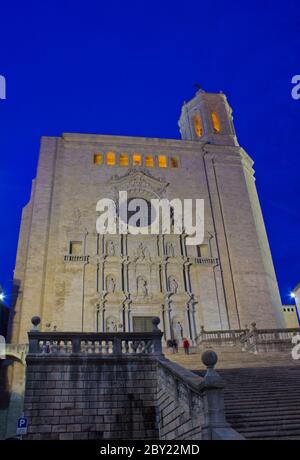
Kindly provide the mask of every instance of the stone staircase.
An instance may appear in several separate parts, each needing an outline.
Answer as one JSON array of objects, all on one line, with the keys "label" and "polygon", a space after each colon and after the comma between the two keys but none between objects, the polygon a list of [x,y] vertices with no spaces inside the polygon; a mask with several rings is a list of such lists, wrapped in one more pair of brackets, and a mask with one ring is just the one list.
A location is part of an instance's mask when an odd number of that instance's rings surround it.
[{"label": "stone staircase", "polygon": [[[227,419],[233,428],[240,433],[247,439],[300,439],[300,360],[293,360],[289,352],[268,352],[256,354],[244,352],[238,347],[212,347],[218,354],[217,370],[226,383],[225,392],[225,406]],[[186,356],[181,349],[178,354],[173,355],[170,351],[166,351],[168,358],[183,366],[193,370],[198,374],[203,375],[201,360],[201,355],[205,347],[191,350],[191,354]]]},{"label": "stone staircase", "polygon": [[237,346],[220,346],[212,345],[208,347],[201,346],[197,348],[195,347],[191,347],[189,355],[185,355],[182,348],[174,355],[170,349],[164,349],[165,355],[171,360],[179,364],[188,369],[195,370],[204,369],[203,364],[201,362],[201,356],[204,351],[208,349],[212,349],[218,354],[218,360],[217,369],[250,368],[285,366],[300,367],[300,360],[294,360],[291,355],[291,351],[284,351],[262,352],[256,354],[248,352],[242,351],[241,347]]},{"label": "stone staircase", "polygon": [[280,367],[256,368],[224,370],[218,371],[226,383],[225,396],[225,409],[227,419],[231,426],[240,433],[247,439],[300,439],[300,366]]}]

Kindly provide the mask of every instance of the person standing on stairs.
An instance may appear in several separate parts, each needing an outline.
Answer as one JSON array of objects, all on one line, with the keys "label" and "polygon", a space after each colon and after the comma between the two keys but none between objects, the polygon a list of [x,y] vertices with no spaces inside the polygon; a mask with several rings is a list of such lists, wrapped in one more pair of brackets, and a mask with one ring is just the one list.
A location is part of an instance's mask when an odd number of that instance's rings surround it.
[{"label": "person standing on stairs", "polygon": [[186,338],[184,338],[183,342],[183,346],[185,354],[189,354],[189,350],[190,346],[189,340]]}]

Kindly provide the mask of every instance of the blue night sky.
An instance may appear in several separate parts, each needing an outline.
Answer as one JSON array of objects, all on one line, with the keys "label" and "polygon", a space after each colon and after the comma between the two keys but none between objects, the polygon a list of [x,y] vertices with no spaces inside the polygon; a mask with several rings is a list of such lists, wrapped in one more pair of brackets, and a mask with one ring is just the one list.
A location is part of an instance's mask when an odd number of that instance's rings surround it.
[{"label": "blue night sky", "polygon": [[1,5],[0,49],[0,74],[5,76],[7,83],[7,100],[0,100],[0,197],[1,203],[0,282],[8,293],[11,285],[22,208],[29,199],[31,182],[35,175],[39,149],[39,140],[42,135],[58,136],[63,132],[76,132],[170,138],[179,138],[177,123],[182,103],[194,95],[196,81],[208,92],[225,92],[232,107],[236,131],[240,143],[255,161],[257,184],[283,302],[290,302],[289,293],[300,280],[299,208],[300,134],[300,102],[291,98],[291,76],[300,73],[300,0],[280,2],[256,0],[250,2],[186,0],[134,1],[29,1],[3,1]]}]

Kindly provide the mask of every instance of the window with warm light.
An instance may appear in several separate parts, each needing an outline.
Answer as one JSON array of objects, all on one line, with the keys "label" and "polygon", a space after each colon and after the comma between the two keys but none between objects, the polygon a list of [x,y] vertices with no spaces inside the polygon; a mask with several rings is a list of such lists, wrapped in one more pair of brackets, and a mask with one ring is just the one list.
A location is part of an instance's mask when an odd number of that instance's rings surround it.
[{"label": "window with warm light", "polygon": [[135,166],[140,166],[142,163],[141,159],[141,155],[136,153],[134,155],[133,153],[132,160],[132,164]]},{"label": "window with warm light", "polygon": [[101,153],[95,153],[94,156],[94,164],[99,165],[103,164],[102,163],[102,158],[103,158]]},{"label": "window with warm light", "polygon": [[146,167],[150,167],[150,168],[154,167],[154,161],[153,156],[149,155],[145,157],[145,163]]},{"label": "window with warm light", "polygon": [[211,116],[214,130],[216,133],[220,133],[221,131],[221,129],[219,117],[216,112],[212,112]]},{"label": "window with warm light", "polygon": [[171,157],[170,162],[171,168],[177,168],[179,167],[178,160],[177,158],[173,157]]},{"label": "window with warm light", "polygon": [[202,137],[203,133],[203,131],[201,119],[200,114],[196,114],[193,118],[194,123],[194,127],[195,133],[197,137]]},{"label": "window with warm light", "polygon": [[114,152],[107,152],[106,155],[106,164],[112,166],[116,164],[116,157]]},{"label": "window with warm light", "polygon": [[167,168],[167,160],[166,156],[162,155],[159,155],[158,158],[158,166],[161,168]]},{"label": "window with warm light", "polygon": [[120,156],[120,166],[128,166],[128,155],[124,153],[121,153]]}]

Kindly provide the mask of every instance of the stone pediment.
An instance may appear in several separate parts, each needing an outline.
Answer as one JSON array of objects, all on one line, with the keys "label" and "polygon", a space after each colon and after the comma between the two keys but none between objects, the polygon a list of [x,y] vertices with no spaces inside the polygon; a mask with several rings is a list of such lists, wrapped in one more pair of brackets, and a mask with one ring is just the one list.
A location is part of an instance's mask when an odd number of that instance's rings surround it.
[{"label": "stone pediment", "polygon": [[110,178],[109,183],[113,188],[116,195],[120,191],[127,191],[128,197],[141,196],[146,194],[152,198],[160,198],[164,196],[166,188],[169,184],[165,179],[161,178],[157,178],[151,174],[148,170],[142,167],[132,167],[123,175],[115,175]]}]

